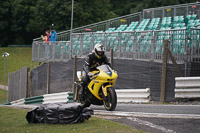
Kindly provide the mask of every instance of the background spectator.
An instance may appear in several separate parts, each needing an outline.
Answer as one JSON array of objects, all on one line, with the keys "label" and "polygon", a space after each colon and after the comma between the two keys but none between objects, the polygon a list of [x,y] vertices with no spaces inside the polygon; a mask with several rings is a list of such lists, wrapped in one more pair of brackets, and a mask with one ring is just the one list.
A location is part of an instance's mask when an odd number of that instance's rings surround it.
[{"label": "background spectator", "polygon": [[57,34],[53,27],[53,23],[51,28],[50,29],[50,33],[51,31],[49,38],[50,43],[51,42],[55,42],[57,39]]},{"label": "background spectator", "polygon": [[46,30],[45,34],[46,32],[46,36],[41,35],[43,41],[48,42],[49,42],[49,38],[50,34],[49,30]]}]

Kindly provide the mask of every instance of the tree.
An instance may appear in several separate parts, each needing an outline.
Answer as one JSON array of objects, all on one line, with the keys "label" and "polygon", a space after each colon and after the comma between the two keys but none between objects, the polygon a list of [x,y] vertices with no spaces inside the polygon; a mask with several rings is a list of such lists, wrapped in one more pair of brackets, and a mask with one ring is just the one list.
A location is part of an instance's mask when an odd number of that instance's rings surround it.
[{"label": "tree", "polygon": [[10,26],[10,4],[9,2],[4,0],[5,1],[0,1],[0,46],[6,46],[6,45],[9,40],[10,31],[9,33]]},{"label": "tree", "polygon": [[31,32],[27,31],[27,29],[26,28],[29,22],[31,11],[31,7],[34,6],[35,2],[34,1],[26,0],[15,0],[10,3],[11,5],[11,19],[12,17],[11,24],[11,29],[12,35],[14,40],[13,40],[15,44],[27,44],[25,43],[30,42],[29,40],[31,39],[30,34],[31,36]]},{"label": "tree", "polygon": [[[34,38],[38,37],[42,34],[48,29],[49,29],[52,23],[55,25],[57,32],[69,30],[71,26],[71,18],[72,0],[39,0],[35,1],[31,0],[1,0],[0,3],[0,45],[5,46],[9,44],[31,44]],[[146,0],[140,1],[142,0],[109,0],[74,0],[74,19],[73,28],[75,28],[86,25],[91,24],[102,21],[136,12],[141,12],[145,8],[151,8],[171,5],[178,4],[182,4],[187,3],[196,2],[196,0]]]}]

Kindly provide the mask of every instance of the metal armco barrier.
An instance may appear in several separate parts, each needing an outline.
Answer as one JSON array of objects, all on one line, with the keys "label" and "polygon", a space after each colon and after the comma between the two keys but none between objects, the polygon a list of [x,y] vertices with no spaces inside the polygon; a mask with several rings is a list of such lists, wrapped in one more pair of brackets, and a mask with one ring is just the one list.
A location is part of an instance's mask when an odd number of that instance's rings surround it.
[{"label": "metal armco barrier", "polygon": [[43,104],[50,103],[54,103],[67,102],[68,101],[67,97],[69,96],[68,93],[69,92],[63,92],[65,93],[59,93],[49,94],[43,95],[44,97],[43,101],[44,100]]},{"label": "metal armco barrier", "polygon": [[25,100],[24,99],[21,99],[14,101],[9,104],[16,105],[24,105]]},{"label": "metal armco barrier", "polygon": [[45,101],[43,101],[44,97],[42,96],[34,96],[36,97],[25,98],[25,100],[24,104],[41,104]]},{"label": "metal armco barrier", "polygon": [[150,100],[150,88],[145,88],[147,89],[124,89],[116,90],[118,101],[117,101],[118,103],[123,102],[123,103],[126,102],[141,103],[148,103]]},{"label": "metal armco barrier", "polygon": [[14,101],[11,102],[6,104],[7,105],[20,105],[35,104],[40,104],[55,103],[68,103],[73,102],[73,92],[63,92],[61,93],[47,94],[39,96],[32,97],[28,98],[21,99]]},{"label": "metal armco barrier", "polygon": [[176,82],[175,89],[175,98],[182,99],[200,98],[200,77],[179,77],[175,78]]},{"label": "metal armco barrier", "polygon": [[[14,101],[10,102],[11,105],[16,105],[33,104],[39,104],[56,103],[68,103],[73,102],[73,92],[63,92],[61,93],[47,94],[39,96],[27,98],[21,99]],[[130,89],[116,90],[118,100],[119,104],[121,102],[125,103],[123,102],[143,103],[148,103],[150,100],[150,88],[145,88],[147,89]]]}]

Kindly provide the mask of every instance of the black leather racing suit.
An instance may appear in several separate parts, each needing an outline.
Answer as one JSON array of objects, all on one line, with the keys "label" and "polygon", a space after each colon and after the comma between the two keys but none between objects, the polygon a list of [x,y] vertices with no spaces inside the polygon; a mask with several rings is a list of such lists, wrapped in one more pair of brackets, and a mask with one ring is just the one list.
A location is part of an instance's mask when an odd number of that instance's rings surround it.
[{"label": "black leather racing suit", "polygon": [[100,58],[97,57],[93,51],[92,53],[88,54],[85,60],[85,62],[83,66],[82,79],[83,83],[83,87],[85,88],[87,84],[88,84],[90,80],[88,74],[90,72],[94,70],[99,66],[103,64],[108,64],[110,67],[110,63],[108,61],[108,57],[107,59],[106,55],[104,55]]}]

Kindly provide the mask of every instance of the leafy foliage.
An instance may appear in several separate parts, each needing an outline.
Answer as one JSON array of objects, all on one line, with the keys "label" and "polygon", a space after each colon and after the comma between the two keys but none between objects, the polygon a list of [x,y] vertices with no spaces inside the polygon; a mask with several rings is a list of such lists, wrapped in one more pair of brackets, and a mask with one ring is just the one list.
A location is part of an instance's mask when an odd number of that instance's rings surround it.
[{"label": "leafy foliage", "polygon": [[[1,0],[0,3],[0,45],[5,46],[9,44],[31,44],[33,39],[38,37],[42,34],[48,29],[49,29],[51,24],[55,24],[55,28],[57,32],[67,30],[69,30],[71,25],[71,20],[72,0],[39,0],[35,1],[31,0]],[[73,28],[98,22],[120,16],[141,11],[145,8],[149,8],[179,4],[187,3],[196,2],[196,0],[139,0],[93,0],[74,0],[74,21]]]},{"label": "leafy foliage", "polygon": [[[25,66],[29,67],[30,69],[32,66],[32,61],[31,63],[32,53],[32,49],[27,47],[22,47],[24,48],[18,47],[7,47],[9,48],[3,47],[5,48],[0,48],[0,55],[1,55],[5,52],[7,52],[11,55],[7,57],[5,61],[6,71],[6,85],[8,85],[8,74],[12,72],[16,71]],[[0,85],[3,85],[4,83],[4,58],[0,57]],[[37,64],[35,61],[33,64],[33,68],[37,66]]]}]

